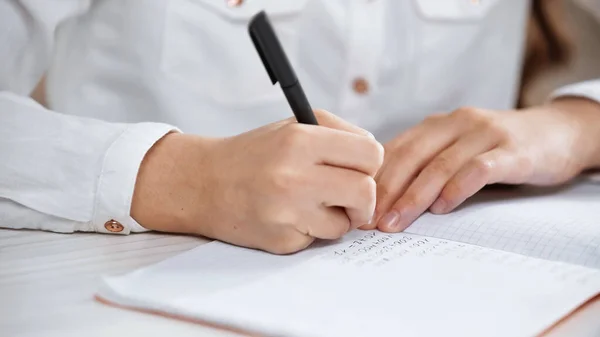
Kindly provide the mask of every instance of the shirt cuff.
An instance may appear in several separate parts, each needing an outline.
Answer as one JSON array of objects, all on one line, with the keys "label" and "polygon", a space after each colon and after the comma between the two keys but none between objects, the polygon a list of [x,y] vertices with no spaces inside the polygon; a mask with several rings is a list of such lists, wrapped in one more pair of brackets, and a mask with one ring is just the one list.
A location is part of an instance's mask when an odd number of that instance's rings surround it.
[{"label": "shirt cuff", "polygon": [[555,91],[550,95],[550,99],[553,100],[558,98],[563,97],[569,96],[574,97],[586,98],[600,103],[600,80],[590,80],[565,86]]},{"label": "shirt cuff", "polygon": [[96,232],[105,233],[128,234],[132,232],[143,232],[148,230],[136,222],[130,215],[131,204],[137,176],[141,163],[149,149],[159,140],[170,132],[181,132],[176,128],[162,123],[137,123],[130,126],[113,142],[105,154],[101,172],[98,182],[94,212],[92,222]]}]

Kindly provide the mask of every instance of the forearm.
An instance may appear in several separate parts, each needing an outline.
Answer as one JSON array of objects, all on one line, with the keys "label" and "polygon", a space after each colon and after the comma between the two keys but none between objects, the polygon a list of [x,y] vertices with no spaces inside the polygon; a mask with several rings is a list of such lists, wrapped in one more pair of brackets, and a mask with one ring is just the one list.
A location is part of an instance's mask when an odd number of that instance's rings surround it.
[{"label": "forearm", "polygon": [[5,213],[0,219],[0,227],[43,229],[62,232],[82,231],[112,232],[105,224],[114,219],[123,224],[122,233],[145,230],[130,218],[131,199],[139,166],[147,150],[159,139],[173,128],[165,125],[149,123],[135,124],[119,124],[61,114],[47,110],[30,99],[7,93],[0,93],[0,184],[0,213]]},{"label": "forearm", "polygon": [[556,108],[563,112],[567,119],[573,122],[573,126],[579,131],[579,137],[576,148],[574,150],[574,155],[579,157],[582,163],[582,169],[584,170],[600,168],[600,80],[596,80],[574,84],[557,90],[552,96],[552,100],[549,105]]}]

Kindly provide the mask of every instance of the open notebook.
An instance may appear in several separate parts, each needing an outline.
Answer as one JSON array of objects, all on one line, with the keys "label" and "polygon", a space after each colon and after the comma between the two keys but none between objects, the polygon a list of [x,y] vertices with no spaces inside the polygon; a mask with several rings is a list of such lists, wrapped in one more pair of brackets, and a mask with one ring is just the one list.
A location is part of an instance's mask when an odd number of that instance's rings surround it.
[{"label": "open notebook", "polygon": [[473,336],[537,336],[600,292],[600,184],[581,183],[558,190],[508,190],[483,192],[453,214],[441,216],[424,215],[404,233],[387,234],[376,231],[354,231],[336,242],[319,242],[303,252],[288,256],[278,256],[215,242],[197,248],[154,265],[120,276],[106,277],[97,295],[103,301],[130,308],[166,314],[171,316],[211,323],[266,336]]}]

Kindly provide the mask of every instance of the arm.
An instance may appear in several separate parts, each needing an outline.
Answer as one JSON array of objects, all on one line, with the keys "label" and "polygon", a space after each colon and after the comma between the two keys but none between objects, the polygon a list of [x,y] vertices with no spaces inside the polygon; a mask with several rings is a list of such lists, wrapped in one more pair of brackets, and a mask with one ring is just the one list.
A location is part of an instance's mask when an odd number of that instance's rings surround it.
[{"label": "arm", "polygon": [[[0,227],[42,229],[62,232],[89,231],[126,234],[147,229],[201,235],[243,246],[279,253],[291,253],[307,247],[315,238],[336,239],[371,219],[375,205],[375,183],[373,179],[383,160],[382,147],[366,132],[344,123],[333,115],[322,112],[318,114],[320,126],[309,126],[296,123],[293,118],[226,139],[210,139],[174,132],[171,126],[155,123],[119,124],[65,115],[50,111],[30,99],[3,92],[0,99]],[[111,219],[120,223],[115,228]]]},{"label": "arm", "polygon": [[551,95],[551,105],[561,110],[566,114],[579,122],[581,129],[580,137],[579,141],[580,145],[581,153],[573,154],[581,156],[584,170],[600,168],[600,79],[569,85],[559,89]]},{"label": "arm", "polygon": [[521,185],[558,185],[569,181],[587,169],[600,168],[600,81],[590,81],[565,87],[555,92],[545,104],[521,110],[497,111],[469,107],[461,108],[449,114],[432,116],[386,145],[386,163],[378,174],[378,200],[375,222],[365,228],[377,227],[382,230],[394,232],[404,230],[425,211],[440,214],[450,212],[486,185],[499,183]]},{"label": "arm", "polygon": [[85,3],[77,0],[64,0],[59,6],[55,1],[35,2],[11,0],[0,2],[0,44],[10,47],[0,49],[0,140],[0,227],[42,229],[62,232],[85,231],[108,232],[104,224],[113,218],[124,225],[122,233],[144,230],[128,216],[137,170],[144,155],[150,146],[173,128],[166,125],[148,123],[133,125],[105,123],[97,120],[78,118],[59,114],[45,109],[26,96],[30,95],[39,101],[43,100],[43,84],[33,89],[46,70],[52,51],[54,29],[61,21],[86,9]]},{"label": "arm", "polygon": [[[242,246],[280,253],[295,252],[308,246],[315,238],[335,239],[371,219],[375,205],[375,175],[383,159],[382,146],[364,130],[355,127],[324,111],[317,112],[319,126],[301,125],[291,118],[229,138],[212,139],[175,132],[172,126],[154,123],[122,124],[66,115],[48,110],[25,95],[43,98],[43,90],[32,91],[45,69],[47,50],[52,34],[43,34],[30,38],[43,24],[31,23],[36,14],[47,15],[43,8],[51,1],[31,2],[37,8],[29,8],[16,1],[0,2],[0,26],[11,20],[3,20],[4,15],[19,18],[7,31],[25,33],[9,40],[10,50],[8,57],[0,50],[0,68],[7,75],[0,80],[0,113],[0,226],[16,228],[37,228],[63,232],[88,231],[128,233],[145,229],[201,235]],[[19,69],[13,67],[1,68],[10,63],[22,65]]]},{"label": "arm", "polygon": [[64,115],[47,110],[30,99],[5,92],[0,94],[0,156],[0,227],[42,229],[64,232],[83,231],[112,232],[104,224],[114,219],[125,227],[118,233],[126,233],[145,230],[129,216],[133,192],[139,167],[145,154],[155,142],[175,128],[158,123],[116,124]]}]

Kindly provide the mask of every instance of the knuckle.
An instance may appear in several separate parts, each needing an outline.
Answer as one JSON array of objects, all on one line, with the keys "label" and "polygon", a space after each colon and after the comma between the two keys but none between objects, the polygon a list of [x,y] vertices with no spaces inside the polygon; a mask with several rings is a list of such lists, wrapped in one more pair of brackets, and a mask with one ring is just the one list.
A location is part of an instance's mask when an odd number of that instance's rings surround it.
[{"label": "knuckle", "polygon": [[474,108],[476,107],[464,106],[466,107],[461,107],[451,113],[454,117],[462,120],[471,121],[478,121],[482,120],[485,116],[486,115],[482,109]]},{"label": "knuckle", "polygon": [[264,217],[263,223],[269,223],[274,225],[278,227],[291,227],[296,228],[301,218],[297,210],[293,207],[273,203],[266,207],[266,213]]},{"label": "knuckle", "polygon": [[449,176],[453,175],[454,171],[453,167],[452,160],[444,156],[438,156],[430,165],[429,170],[430,170],[435,174],[441,175],[444,176]]},{"label": "knuckle", "polygon": [[489,177],[492,173],[496,166],[496,162],[493,159],[477,157],[473,159],[473,167],[477,174],[484,177]]},{"label": "knuckle", "polygon": [[487,133],[493,135],[499,142],[508,143],[512,142],[512,136],[510,130],[502,124],[497,122],[498,121],[492,118],[489,118],[481,122],[482,126]]},{"label": "knuckle", "polygon": [[420,158],[422,154],[422,151],[420,151],[419,146],[416,141],[410,141],[410,142],[398,149],[395,154],[394,157],[399,158]]},{"label": "knuckle", "polygon": [[518,167],[521,172],[522,175],[526,177],[530,177],[533,173],[535,169],[535,164],[531,157],[527,156],[523,154],[519,154],[521,155],[517,155],[515,168],[516,167]]},{"label": "knuckle", "polygon": [[295,191],[298,185],[301,184],[301,180],[297,171],[292,166],[281,165],[272,170],[273,171],[269,175],[272,189],[275,193],[279,195],[283,194],[285,195],[294,191]]},{"label": "knuckle", "polygon": [[330,230],[331,239],[338,239],[342,237],[349,231],[350,227],[350,222],[347,220],[338,224],[332,225],[332,227]]},{"label": "knuckle", "polygon": [[325,116],[327,116],[331,115],[331,113],[324,109],[318,108],[316,109],[314,109],[313,112],[317,118]]},{"label": "knuckle", "polygon": [[471,107],[464,107],[458,109],[453,113],[456,117],[473,126],[475,129],[484,131],[487,134],[491,135],[496,139],[503,142],[510,141],[512,137],[509,129],[498,120],[497,116],[489,111]]},{"label": "knuckle", "polygon": [[423,122],[427,124],[434,123],[436,123],[441,120],[447,117],[447,114],[439,113],[435,113],[425,117]]},{"label": "knuckle", "polygon": [[462,187],[460,183],[454,179],[452,179],[452,180],[448,182],[440,194],[440,197],[444,199],[445,200],[452,200],[457,196],[462,194]]},{"label": "knuckle", "polygon": [[423,202],[422,197],[421,199],[418,195],[410,193],[402,197],[402,205],[410,209],[414,209],[419,207]]},{"label": "knuckle", "polygon": [[293,123],[286,125],[282,133],[281,140],[281,148],[286,149],[286,150],[291,148],[296,149],[306,147],[307,143],[310,139],[310,131],[308,127],[299,123]]},{"label": "knuckle", "polygon": [[278,255],[286,255],[295,253],[307,247],[312,241],[312,239],[299,233],[289,231],[279,236],[274,240],[271,243],[266,249],[269,252]]}]

